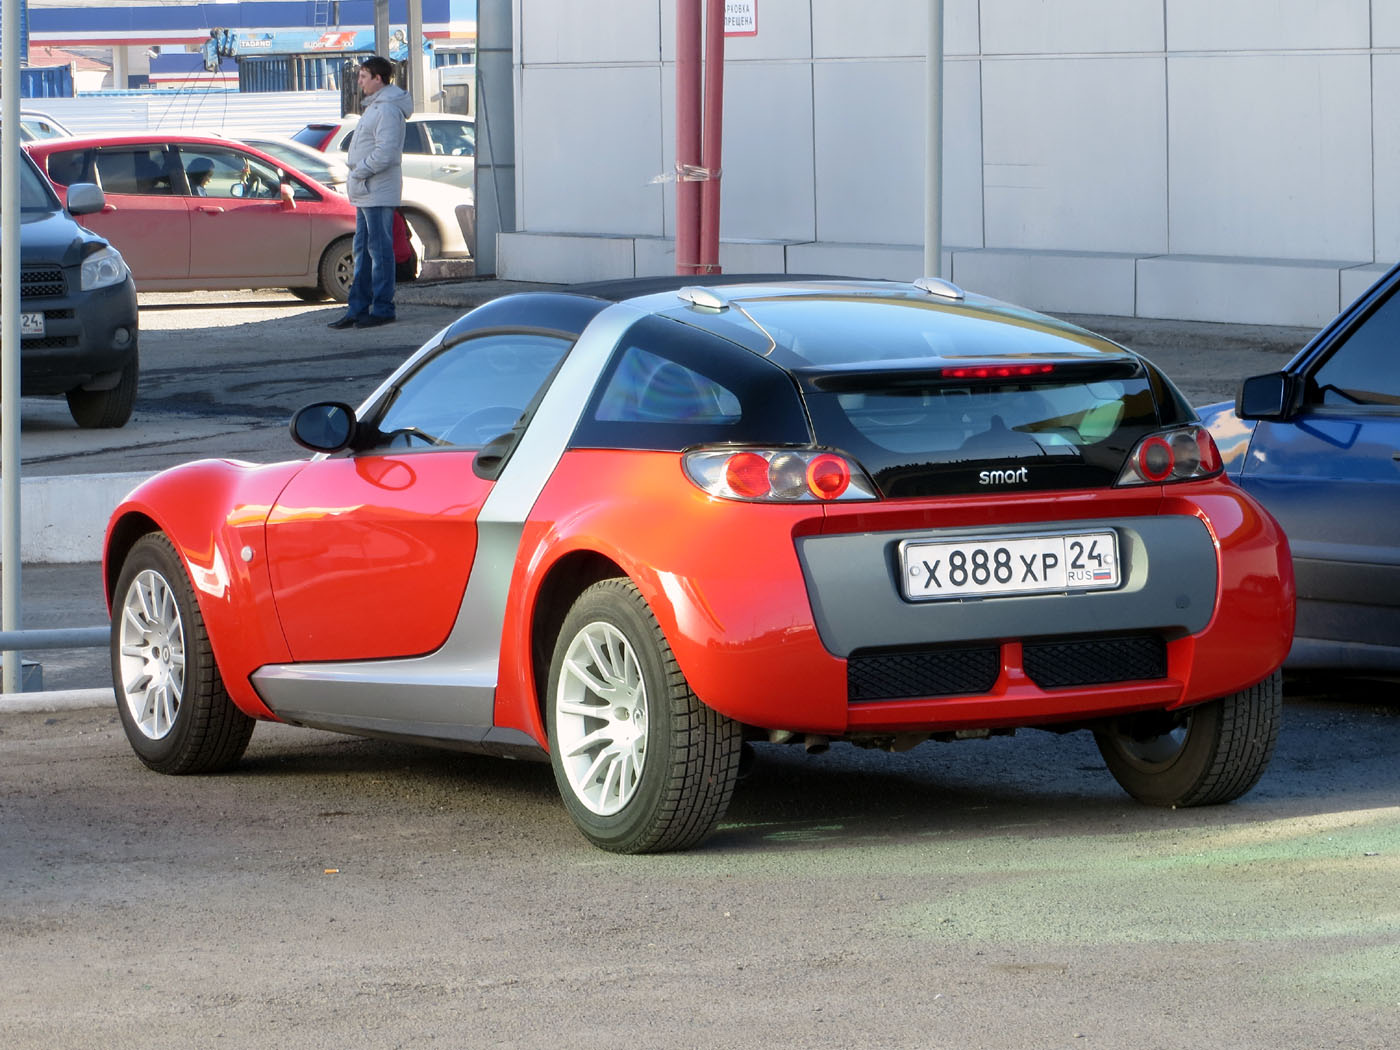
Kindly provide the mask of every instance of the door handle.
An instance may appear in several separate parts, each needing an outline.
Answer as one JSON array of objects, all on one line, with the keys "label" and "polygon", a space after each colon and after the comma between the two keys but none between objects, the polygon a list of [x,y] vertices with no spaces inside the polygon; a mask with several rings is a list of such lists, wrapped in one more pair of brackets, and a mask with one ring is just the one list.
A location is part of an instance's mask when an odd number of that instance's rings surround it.
[{"label": "door handle", "polygon": [[200,206],[197,210],[202,213],[211,215],[225,213],[225,208],[217,206]]}]

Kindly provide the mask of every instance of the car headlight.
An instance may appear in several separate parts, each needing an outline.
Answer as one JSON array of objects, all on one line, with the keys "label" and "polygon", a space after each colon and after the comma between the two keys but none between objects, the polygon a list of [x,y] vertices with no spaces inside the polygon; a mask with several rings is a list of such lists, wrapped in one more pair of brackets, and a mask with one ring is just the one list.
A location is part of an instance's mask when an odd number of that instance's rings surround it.
[{"label": "car headlight", "polygon": [[81,288],[86,291],[98,289],[121,283],[128,277],[129,270],[120,253],[110,246],[102,246],[82,261],[81,268]]}]

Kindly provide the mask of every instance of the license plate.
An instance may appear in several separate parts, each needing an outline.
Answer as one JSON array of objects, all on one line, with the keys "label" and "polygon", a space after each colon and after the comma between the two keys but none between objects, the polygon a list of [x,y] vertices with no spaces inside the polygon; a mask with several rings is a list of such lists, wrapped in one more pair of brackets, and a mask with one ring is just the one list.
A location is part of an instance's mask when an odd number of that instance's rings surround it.
[{"label": "license plate", "polygon": [[20,331],[21,337],[42,337],[45,333],[45,315],[41,312],[21,312],[20,317]]},{"label": "license plate", "polygon": [[901,577],[904,597],[913,601],[1107,589],[1118,587],[1120,576],[1116,532],[1107,530],[1084,533],[974,538],[932,543],[907,540],[900,544]]}]

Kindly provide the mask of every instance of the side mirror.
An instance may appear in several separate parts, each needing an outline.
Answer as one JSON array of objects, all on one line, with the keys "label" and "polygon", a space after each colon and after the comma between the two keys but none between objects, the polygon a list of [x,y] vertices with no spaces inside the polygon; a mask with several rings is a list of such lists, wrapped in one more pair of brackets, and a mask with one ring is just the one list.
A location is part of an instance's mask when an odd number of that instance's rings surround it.
[{"label": "side mirror", "polygon": [[1278,372],[1248,378],[1243,381],[1236,396],[1235,413],[1241,419],[1285,420],[1295,414],[1300,406],[1301,382],[1298,377],[1286,372]]},{"label": "side mirror", "polygon": [[100,187],[92,183],[73,183],[68,187],[67,198],[67,209],[74,216],[99,212],[106,206],[105,195]]},{"label": "side mirror", "polygon": [[349,447],[355,435],[357,424],[354,411],[349,405],[338,402],[321,402],[304,407],[295,413],[290,423],[290,435],[298,444],[315,452],[334,453]]}]

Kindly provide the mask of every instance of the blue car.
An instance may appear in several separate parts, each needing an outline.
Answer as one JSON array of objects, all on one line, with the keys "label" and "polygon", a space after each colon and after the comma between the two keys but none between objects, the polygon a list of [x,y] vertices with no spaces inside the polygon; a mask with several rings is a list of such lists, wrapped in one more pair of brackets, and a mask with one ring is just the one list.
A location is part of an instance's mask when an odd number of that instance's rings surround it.
[{"label": "blue car", "polygon": [[1233,404],[1215,404],[1199,411],[1220,449],[1227,473],[1270,510],[1285,529],[1291,544],[1297,583],[1296,637],[1284,667],[1295,670],[1325,669],[1387,674],[1400,673],[1400,266],[1395,267],[1311,340],[1283,371],[1245,379]]}]

